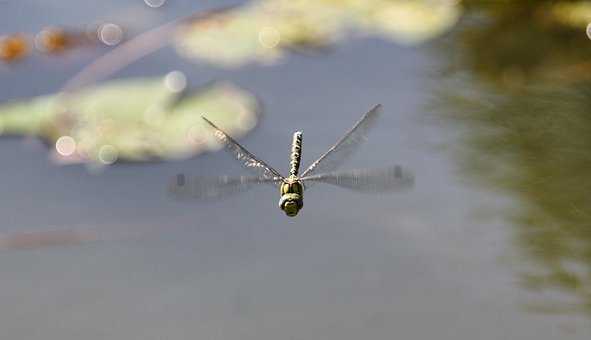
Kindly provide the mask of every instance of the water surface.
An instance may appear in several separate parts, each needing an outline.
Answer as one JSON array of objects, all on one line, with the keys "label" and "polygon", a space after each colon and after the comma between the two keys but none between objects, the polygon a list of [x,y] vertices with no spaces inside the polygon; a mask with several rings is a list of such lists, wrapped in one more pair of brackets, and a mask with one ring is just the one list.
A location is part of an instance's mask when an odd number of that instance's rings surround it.
[{"label": "water surface", "polygon": [[[304,164],[323,152],[371,106],[382,102],[385,114],[364,148],[345,167],[403,165],[415,172],[416,186],[409,193],[388,195],[360,195],[329,186],[318,186],[306,193],[305,207],[296,219],[288,219],[277,207],[278,193],[266,186],[214,203],[181,203],[170,200],[165,191],[168,180],[179,172],[196,175],[241,174],[241,168],[225,153],[211,153],[183,162],[115,166],[95,175],[82,166],[58,167],[49,160],[46,148],[28,139],[6,138],[0,141],[2,195],[0,233],[62,229],[93,230],[102,241],[59,247],[0,251],[0,329],[10,339],[318,339],[588,339],[591,334],[586,313],[537,313],[525,307],[541,297],[520,285],[522,265],[519,244],[514,240],[519,223],[506,214],[525,205],[523,198],[466,175],[459,163],[459,138],[483,132],[481,125],[468,132],[455,123],[433,119],[433,97],[447,76],[439,71],[442,63],[433,46],[405,47],[375,39],[357,39],[322,57],[292,55],[287,62],[271,67],[253,65],[231,71],[183,61],[171,50],[163,50],[127,68],[116,76],[157,75],[176,69],[184,71],[194,86],[215,79],[231,80],[257,94],[265,105],[262,123],[241,142],[275,167],[286,171],[292,132],[304,130]],[[221,1],[171,1],[159,10],[148,9],[141,1],[86,1],[0,1],[0,31],[35,31],[48,24],[76,26],[96,18],[126,21],[122,14],[135,9],[137,32],[190,11],[218,6]],[[0,69],[0,101],[52,92],[101,52],[93,52],[64,61],[33,58],[13,67]]]}]

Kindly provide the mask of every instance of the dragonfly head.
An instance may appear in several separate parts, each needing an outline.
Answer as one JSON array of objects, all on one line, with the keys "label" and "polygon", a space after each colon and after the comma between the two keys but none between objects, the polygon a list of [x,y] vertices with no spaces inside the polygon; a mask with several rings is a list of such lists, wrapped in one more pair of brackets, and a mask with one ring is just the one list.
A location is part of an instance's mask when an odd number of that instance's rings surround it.
[{"label": "dragonfly head", "polygon": [[281,184],[281,198],[279,204],[280,209],[284,211],[286,215],[292,217],[297,215],[299,211],[303,206],[303,186],[298,180],[294,179],[289,179]]},{"label": "dragonfly head", "polygon": [[281,197],[279,204],[281,209],[285,212],[287,216],[293,217],[297,215],[300,209],[302,201],[300,197],[290,197],[291,195],[295,196],[298,194],[288,194]]}]

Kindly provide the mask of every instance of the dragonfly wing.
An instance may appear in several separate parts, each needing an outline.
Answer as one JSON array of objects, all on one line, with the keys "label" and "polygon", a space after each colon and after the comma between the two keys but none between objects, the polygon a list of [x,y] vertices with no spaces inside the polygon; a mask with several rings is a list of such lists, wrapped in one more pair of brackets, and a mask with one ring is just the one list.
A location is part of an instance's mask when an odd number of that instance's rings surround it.
[{"label": "dragonfly wing", "polygon": [[188,199],[207,200],[212,200],[216,199],[247,190],[258,184],[278,184],[281,182],[262,177],[251,177],[247,176],[233,177],[226,176],[214,177],[198,177],[186,178],[186,175],[178,174],[171,182],[169,186],[169,193],[177,199],[182,200]]},{"label": "dragonfly wing", "polygon": [[265,179],[269,179],[275,181],[283,179],[283,176],[276,170],[271,167],[263,161],[259,159],[247,150],[205,117],[202,116],[205,122],[209,124],[215,131],[214,135],[234,157],[241,162],[244,167],[254,170]]},{"label": "dragonfly wing", "polygon": [[302,177],[311,176],[316,173],[323,172],[330,172],[336,170],[348,157],[354,153],[363,142],[367,139],[367,135],[370,130],[375,124],[381,108],[381,104],[378,104],[369,111],[334,145],[330,149],[314,162],[302,173]]},{"label": "dragonfly wing", "polygon": [[360,169],[319,174],[302,178],[304,185],[321,182],[335,185],[341,187],[360,192],[371,193],[382,193],[399,191],[411,188],[414,184],[414,176],[409,172],[403,169],[399,165],[386,168],[378,169]]}]

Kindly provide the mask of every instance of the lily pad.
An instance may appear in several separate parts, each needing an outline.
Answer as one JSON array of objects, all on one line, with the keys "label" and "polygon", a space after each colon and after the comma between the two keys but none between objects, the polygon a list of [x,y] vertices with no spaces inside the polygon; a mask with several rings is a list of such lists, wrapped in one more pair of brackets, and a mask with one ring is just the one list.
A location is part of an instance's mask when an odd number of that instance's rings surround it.
[{"label": "lily pad", "polygon": [[192,59],[200,59],[224,66],[239,66],[245,63],[256,61],[263,63],[275,62],[285,55],[286,50],[299,49],[330,45],[351,35],[350,33],[379,36],[404,44],[416,44],[437,36],[453,26],[459,18],[460,10],[456,1],[444,0],[306,0],[260,0],[251,2],[244,6],[216,12],[181,25],[176,38],[176,44],[180,53]]},{"label": "lily pad", "polygon": [[49,95],[7,104],[0,106],[0,133],[7,135],[25,135],[38,136],[53,148],[56,159],[66,162],[88,162],[98,164],[110,164],[116,161],[144,161],[181,158],[187,158],[205,150],[217,147],[210,128],[204,124],[201,115],[205,116],[239,139],[256,125],[259,106],[255,97],[247,91],[229,83],[213,83],[194,90],[187,90],[184,86],[182,73],[172,72],[164,78],[142,78],[111,81],[67,95]]}]

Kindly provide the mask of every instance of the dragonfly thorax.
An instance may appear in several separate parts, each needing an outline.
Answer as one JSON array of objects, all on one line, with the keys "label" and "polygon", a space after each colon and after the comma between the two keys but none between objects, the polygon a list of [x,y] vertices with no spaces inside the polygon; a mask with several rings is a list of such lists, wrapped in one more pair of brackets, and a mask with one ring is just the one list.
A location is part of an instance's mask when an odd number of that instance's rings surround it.
[{"label": "dragonfly thorax", "polygon": [[279,201],[279,206],[287,215],[291,217],[296,216],[299,211],[303,206],[303,185],[297,177],[293,175],[284,180],[280,188],[281,197]]}]

